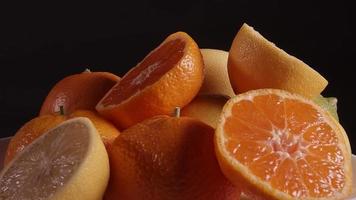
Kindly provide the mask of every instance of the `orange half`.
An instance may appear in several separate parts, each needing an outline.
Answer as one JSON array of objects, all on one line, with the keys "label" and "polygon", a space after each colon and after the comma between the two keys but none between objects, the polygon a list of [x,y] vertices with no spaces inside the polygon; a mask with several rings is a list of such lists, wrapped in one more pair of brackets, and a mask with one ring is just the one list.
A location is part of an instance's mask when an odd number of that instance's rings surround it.
[{"label": "orange half", "polygon": [[350,194],[352,183],[351,150],[347,135],[341,126],[328,113],[311,101],[301,96],[277,89],[261,89],[244,93],[234,97],[224,106],[215,135],[216,153],[221,167],[226,177],[242,189],[244,193],[254,198],[273,199],[343,199]]},{"label": "orange half", "polygon": [[203,62],[199,47],[189,35],[183,32],[178,32],[171,35],[167,38],[155,49],[150,53],[135,67],[126,74],[119,83],[118,83],[103,97],[96,107],[97,111],[113,121],[119,128],[126,128],[147,118],[157,115],[166,114],[170,114],[177,106],[182,107],[188,104],[195,96],[198,92],[202,84],[204,76],[203,67]]}]

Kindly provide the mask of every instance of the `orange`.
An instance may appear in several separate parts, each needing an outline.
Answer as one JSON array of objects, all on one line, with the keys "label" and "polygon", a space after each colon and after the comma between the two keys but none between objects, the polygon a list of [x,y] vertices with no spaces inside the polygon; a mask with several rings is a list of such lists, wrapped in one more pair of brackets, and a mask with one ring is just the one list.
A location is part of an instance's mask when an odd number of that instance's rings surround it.
[{"label": "orange", "polygon": [[267,88],[272,88],[281,89],[300,94],[304,96],[312,99],[318,96],[328,84],[327,80],[316,71],[300,60],[295,57],[290,55],[263,37],[262,35],[246,24],[243,24],[234,39],[229,52],[228,65],[228,72],[231,84],[236,94],[254,89]]},{"label": "orange", "polygon": [[190,103],[181,110],[181,115],[198,119],[214,128],[217,126],[219,117],[223,107],[229,98],[219,95],[198,95],[197,97],[193,99]]},{"label": "orange", "polygon": [[115,123],[118,127],[124,129],[152,116],[164,114],[171,114],[175,107],[183,107],[189,103],[195,96],[198,92],[203,82],[204,76],[203,67],[203,62],[199,47],[189,35],[183,32],[177,32],[168,37],[155,49],[150,53],[135,67],[128,72],[104,97],[98,104],[96,108],[98,112]]},{"label": "orange", "polygon": [[219,199],[238,199],[240,193],[223,175],[219,168],[214,152],[214,144],[213,140],[214,130],[210,127],[199,121],[191,118],[179,117],[157,116],[146,120],[131,127],[122,132],[120,136],[115,140],[109,154],[111,174],[108,188],[105,195],[105,200],[128,199],[164,200],[169,199],[195,200],[202,199],[206,200]]},{"label": "orange", "polygon": [[234,184],[242,189],[244,193],[254,198],[273,199],[344,199],[351,191],[352,180],[351,157],[351,149],[346,133],[336,120],[327,112],[312,101],[299,95],[276,89],[260,89],[241,94],[233,98],[224,106],[215,135],[216,154],[223,172]]},{"label": "orange", "polygon": [[68,114],[80,109],[91,110],[95,110],[95,106],[108,90],[112,88],[120,79],[119,77],[111,73],[107,72],[91,72],[87,70],[79,74],[76,74],[68,76],[56,83],[56,84],[51,90],[46,98],[43,103],[40,111],[40,115],[53,114],[60,112],[60,106],[64,106],[64,109]]},{"label": "orange", "polygon": [[19,152],[23,151],[25,147],[31,143],[40,136],[51,129],[63,122],[69,119],[77,117],[85,117],[91,120],[94,125],[99,133],[106,147],[108,148],[115,138],[119,135],[119,131],[109,122],[92,111],[84,110],[79,110],[69,115],[43,115],[35,118],[31,120],[22,126],[16,133],[12,138],[8,146],[5,157],[4,163],[5,165],[11,161]]}]

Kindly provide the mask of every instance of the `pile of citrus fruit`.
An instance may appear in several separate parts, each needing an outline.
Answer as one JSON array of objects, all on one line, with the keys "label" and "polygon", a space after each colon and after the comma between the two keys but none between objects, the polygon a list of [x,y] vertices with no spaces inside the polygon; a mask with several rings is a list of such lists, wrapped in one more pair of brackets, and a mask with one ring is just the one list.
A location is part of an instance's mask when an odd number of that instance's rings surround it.
[{"label": "pile of citrus fruit", "polygon": [[320,95],[328,83],[321,75],[306,64],[275,46],[251,27],[244,23],[236,35],[229,52],[211,49],[200,49],[194,40],[185,32],[178,32],[169,36],[155,49],[121,78],[109,72],[92,72],[87,70],[82,73],[65,77],[54,86],[43,103],[39,115],[21,127],[11,140],[6,153],[5,166],[0,175],[0,199],[34,199],[89,200],[105,199],[109,200],[124,199],[241,199],[344,199],[351,193],[352,181],[351,150],[347,135],[338,121],[335,98],[327,99]]}]

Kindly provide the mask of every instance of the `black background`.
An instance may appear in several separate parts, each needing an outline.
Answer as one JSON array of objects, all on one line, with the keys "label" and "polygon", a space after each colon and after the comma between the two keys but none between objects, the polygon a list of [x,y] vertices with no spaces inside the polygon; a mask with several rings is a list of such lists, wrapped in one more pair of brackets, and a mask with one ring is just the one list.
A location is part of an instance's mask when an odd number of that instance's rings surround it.
[{"label": "black background", "polygon": [[13,135],[21,125],[37,115],[43,100],[50,89],[55,83],[67,75],[82,72],[86,67],[94,71],[109,71],[121,76],[138,62],[168,35],[179,30],[189,33],[196,41],[201,48],[214,48],[228,50],[233,39],[242,23],[246,22],[287,52],[301,59],[318,71],[328,80],[329,84],[323,95],[337,97],[340,119],[349,136],[354,152],[356,148],[355,95],[355,76],[353,71],[355,56],[355,10],[349,1],[312,2],[258,1],[227,1],[223,0],[191,1],[145,1],[117,2],[117,5],[63,5],[59,3],[48,5],[25,4],[0,6],[0,64],[1,68],[0,87],[0,137]]}]

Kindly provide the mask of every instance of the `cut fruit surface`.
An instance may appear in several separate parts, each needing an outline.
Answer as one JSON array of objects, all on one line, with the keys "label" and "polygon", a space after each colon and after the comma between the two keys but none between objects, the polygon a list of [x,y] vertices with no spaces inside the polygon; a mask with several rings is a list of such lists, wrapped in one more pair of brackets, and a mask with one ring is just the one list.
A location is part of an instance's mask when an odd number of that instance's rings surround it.
[{"label": "cut fruit surface", "polygon": [[241,94],[233,98],[224,106],[215,135],[216,152],[221,167],[226,177],[243,189],[243,192],[255,198],[280,199],[344,199],[351,191],[352,180],[351,157],[350,145],[345,131],[332,116],[310,100],[298,95],[281,90],[273,89],[260,89]]},{"label": "cut fruit surface", "polygon": [[236,94],[254,89],[269,88],[281,89],[302,95],[309,98],[314,98],[320,94],[328,84],[327,80],[316,71],[300,60],[295,57],[290,55],[263,37],[262,35],[246,24],[243,24],[233,41],[232,45],[229,52],[228,65],[228,72],[231,84]]},{"label": "cut fruit surface", "polygon": [[155,49],[142,60],[137,66],[132,69],[123,77],[121,81],[112,88],[96,106],[98,112],[113,121],[119,128],[126,128],[149,117],[162,114],[169,114],[173,111],[175,107],[182,107],[189,103],[198,92],[203,82],[204,75],[203,68],[203,60],[198,46],[190,36],[182,32],[177,32],[168,37]]},{"label": "cut fruit surface", "polygon": [[108,157],[104,146],[96,130],[90,121],[86,118],[75,118],[65,122],[38,138],[14,158],[3,170],[0,174],[0,199],[16,200],[19,199],[59,199],[96,200],[101,199],[106,188],[109,177],[109,166]]},{"label": "cut fruit surface", "polygon": [[108,121],[98,115],[96,112],[87,110],[78,110],[68,115],[42,115],[35,118],[31,120],[22,126],[11,139],[6,151],[6,155],[4,161],[5,165],[11,161],[18,153],[24,150],[26,146],[30,144],[36,139],[49,130],[55,127],[66,120],[78,117],[85,117],[89,119],[93,124],[98,132],[105,146],[108,148],[110,145],[119,134],[120,133],[115,127],[115,126]]}]

